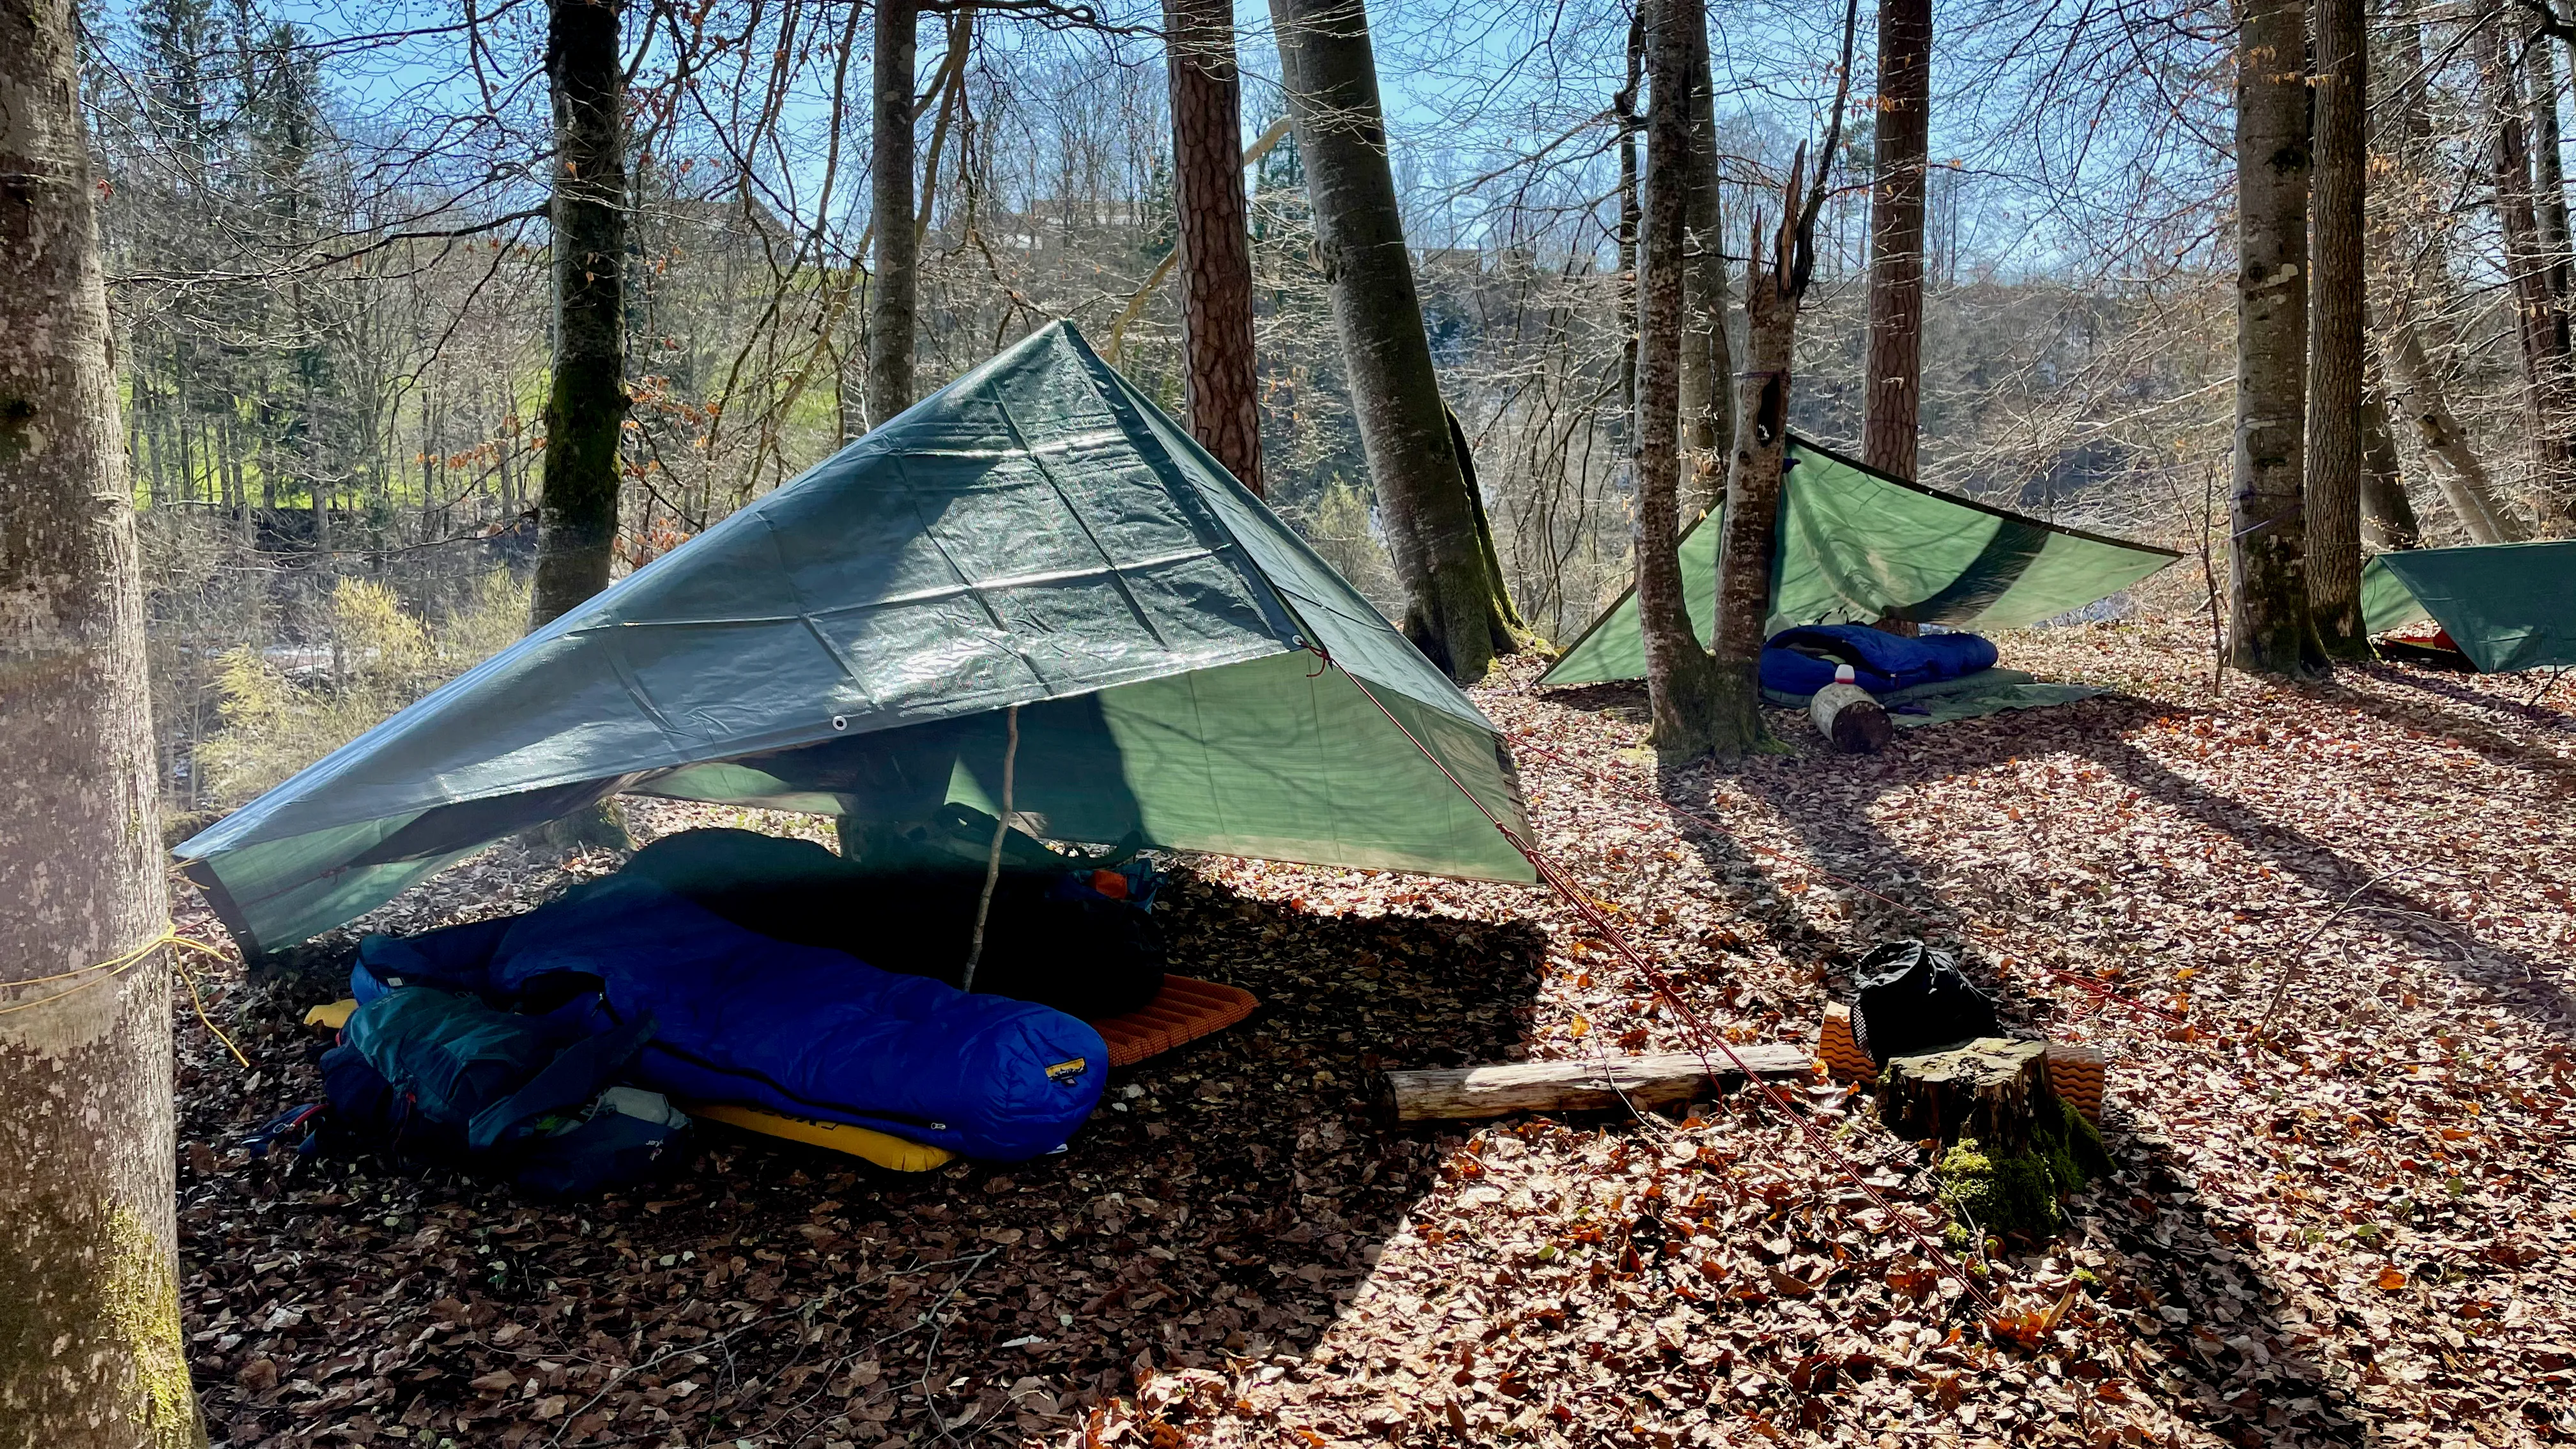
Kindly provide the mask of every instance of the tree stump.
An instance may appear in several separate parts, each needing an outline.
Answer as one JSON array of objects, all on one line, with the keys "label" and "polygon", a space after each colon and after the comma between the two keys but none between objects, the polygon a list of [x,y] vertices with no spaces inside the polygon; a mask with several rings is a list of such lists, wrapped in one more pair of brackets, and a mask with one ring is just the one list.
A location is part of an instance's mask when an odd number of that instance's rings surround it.
[{"label": "tree stump", "polygon": [[2063,1221],[2057,1199],[2110,1166],[2096,1129],[2056,1093],[2050,1081],[2047,1042],[1983,1038],[1943,1051],[1890,1059],[1884,1066],[1879,1099],[1880,1119],[1900,1136],[1949,1146],[1935,1170],[1943,1200],[1983,1232],[2046,1232]]},{"label": "tree stump", "polygon": [[1810,719],[1836,750],[1845,753],[1876,753],[1893,742],[1895,726],[1879,701],[1856,685],[1835,682],[1822,687],[1810,698]]}]

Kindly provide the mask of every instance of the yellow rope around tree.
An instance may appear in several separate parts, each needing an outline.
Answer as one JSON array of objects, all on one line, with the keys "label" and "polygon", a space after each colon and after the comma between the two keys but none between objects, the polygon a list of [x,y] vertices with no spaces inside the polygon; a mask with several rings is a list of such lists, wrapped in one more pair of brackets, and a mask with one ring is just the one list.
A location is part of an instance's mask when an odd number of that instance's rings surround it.
[{"label": "yellow rope around tree", "polygon": [[[172,926],[150,941],[118,957],[67,972],[2,983],[0,989],[13,989],[81,978],[79,984],[45,997],[0,1007],[0,1015],[29,1010],[60,1001],[131,970],[165,945],[188,949],[220,962],[228,959],[217,947],[181,935]],[[174,952],[169,961],[189,991],[195,1011],[207,1029],[245,1069],[252,1065],[246,1055],[211,1019],[194,976]]]}]

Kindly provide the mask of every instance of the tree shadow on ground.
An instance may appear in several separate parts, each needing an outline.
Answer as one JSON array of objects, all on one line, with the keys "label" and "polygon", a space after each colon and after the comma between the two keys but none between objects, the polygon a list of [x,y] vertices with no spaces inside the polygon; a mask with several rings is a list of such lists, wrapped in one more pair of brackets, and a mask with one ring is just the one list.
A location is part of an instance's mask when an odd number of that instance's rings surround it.
[{"label": "tree shadow on ground", "polygon": [[[1380,1134],[1369,1125],[1368,1087],[1381,1065],[1451,1065],[1503,1056],[1519,1043],[1547,946],[1538,927],[1423,913],[1398,882],[1387,914],[1327,914],[1241,895],[1180,871],[1165,895],[1172,970],[1248,987],[1264,1004],[1248,1022],[1114,1075],[1100,1111],[1066,1154],[1030,1162],[894,1175],[824,1151],[703,1125],[697,1159],[654,1187],[583,1204],[544,1204],[444,1173],[412,1174],[375,1160],[306,1163],[292,1172],[221,1150],[286,1099],[319,1095],[303,1065],[261,1090],[200,1064],[183,1069],[184,1139],[181,1222],[194,1367],[218,1439],[240,1446],[313,1442],[609,1445],[677,1441],[797,1445],[945,1436],[973,1443],[1060,1434],[1104,1396],[1128,1391],[1141,1370],[1225,1366],[1306,1350],[1347,1303],[1455,1143],[1431,1134]],[[268,1063],[298,1056],[287,1000],[276,999],[252,1048]]]},{"label": "tree shadow on ground", "polygon": [[[2126,1353],[2129,1369],[2175,1411],[2222,1437],[2244,1445],[2370,1443],[2369,1413],[2311,1352],[2314,1332],[2284,1316],[2288,1298],[2257,1266],[2261,1253],[2250,1222],[2192,1182],[2163,1146],[2130,1129],[2114,1100],[2103,1124],[2115,1171],[2072,1201],[2068,1237],[2111,1254],[2102,1294],[2134,1336]],[[1957,943],[1970,916],[1948,899],[1963,887],[1878,827],[1868,806],[1885,794],[2074,744],[2128,775],[2139,789],[2231,830],[2253,833],[2258,823],[2196,790],[2124,742],[2124,732],[2177,709],[2115,695],[2071,704],[2076,727],[2035,736],[2008,715],[1899,735],[1914,742],[1870,758],[1830,755],[1804,738],[1785,712],[1770,718],[1791,753],[1752,760],[1735,772],[1671,771],[1662,780],[1668,799],[1685,810],[1708,811],[1712,785],[1733,786],[1777,815],[1799,836],[1812,865],[1863,889],[1851,895],[1850,949],[1905,935]],[[2044,1036],[2060,1005],[2016,990],[1969,954],[1970,969],[1995,992],[2002,1015],[2018,1029]],[[1740,877],[1745,866],[1779,870],[1735,841],[1693,825],[1683,831],[1720,877]],[[1752,892],[1751,909],[1800,913],[1799,901],[1774,884]],[[1809,936],[1829,944],[1835,932],[1806,923]],[[2035,1258],[2047,1247],[2022,1241],[2013,1247]],[[1836,999],[1848,999],[1847,980],[1829,986]],[[1816,771],[1835,772],[1820,788]]]},{"label": "tree shadow on ground", "polygon": [[[2576,789],[2576,758],[2514,739],[2488,721],[2460,711],[2333,683],[2310,686],[2320,703],[2357,710],[2401,727],[2449,738],[2495,765],[2536,775],[2562,795]],[[2407,685],[2477,709],[2522,715],[2536,723],[2566,726],[2570,718],[2561,712],[2454,687],[2440,689],[2430,677],[2416,672],[2374,670],[2371,677]]]}]

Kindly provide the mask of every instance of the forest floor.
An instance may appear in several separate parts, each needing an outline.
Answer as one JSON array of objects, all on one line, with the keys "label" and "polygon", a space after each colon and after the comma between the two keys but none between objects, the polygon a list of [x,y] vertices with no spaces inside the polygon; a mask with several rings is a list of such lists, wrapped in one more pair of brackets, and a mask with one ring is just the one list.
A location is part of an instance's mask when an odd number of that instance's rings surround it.
[{"label": "forest floor", "polygon": [[[180,1021],[182,1294],[198,1385],[219,1444],[840,1446],[895,1442],[1102,1444],[2527,1444],[2576,1441],[2576,808],[2576,679],[2527,707],[2540,682],[2376,665],[2295,689],[2209,675],[2205,625],[2114,624],[2006,636],[2006,663],[2119,691],[2075,705],[1907,732],[1881,757],[1826,757],[1800,717],[1772,715],[1786,752],[1660,777],[1643,755],[1640,690],[1531,691],[1526,663],[1477,696],[1515,743],[1540,840],[1730,1038],[1805,1042],[1869,945],[1912,935],[1959,947],[2020,1028],[2106,1049],[2111,1176],[2071,1199],[2062,1239],[1971,1244],[1965,1270],[2013,1316],[2000,1332],[1761,1095],[1741,1091],[1679,1111],[1393,1132],[1368,1114],[1379,1069],[1688,1046],[1677,1023],[1566,906],[1537,890],[1208,859],[1180,861],[1168,911],[1173,969],[1248,986],[1265,1004],[1248,1024],[1116,1076],[1099,1116],[1061,1157],[904,1177],[708,1126],[694,1161],[651,1190],[566,1207],[375,1163],[254,1161],[235,1144],[277,1109],[319,1096],[301,1010],[340,993],[333,968],[205,978],[256,1069],[240,1070],[188,1014]],[[614,858],[542,859],[501,846],[362,923],[396,931],[525,908]],[[1820,1083],[1791,1089],[1846,1163],[1919,1221],[1942,1222],[1919,1150],[1878,1128],[1866,1100]],[[742,814],[646,804],[643,833]],[[202,905],[183,901],[182,929],[220,940]]]}]

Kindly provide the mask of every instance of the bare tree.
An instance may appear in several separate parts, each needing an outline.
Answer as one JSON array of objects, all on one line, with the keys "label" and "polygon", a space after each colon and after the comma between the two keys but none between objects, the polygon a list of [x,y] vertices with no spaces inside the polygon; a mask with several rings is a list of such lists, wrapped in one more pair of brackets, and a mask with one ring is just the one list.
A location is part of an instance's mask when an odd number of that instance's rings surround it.
[{"label": "bare tree", "polygon": [[1262,491],[1252,269],[1240,131],[1240,89],[1231,4],[1226,0],[1164,0],[1172,123],[1187,426],[1211,454],[1257,495]]},{"label": "bare tree", "polygon": [[2309,603],[2322,646],[2329,656],[2367,660],[2370,650],[2360,604],[2365,302],[2364,252],[2368,46],[2364,0],[2317,0],[2314,27],[2313,129],[2315,138],[2314,225],[2309,241],[2310,334],[2305,493]]},{"label": "bare tree", "polygon": [[1878,100],[1875,136],[1876,175],[1871,192],[1869,314],[1862,453],[1868,465],[1906,480],[1916,477],[1920,396],[1922,293],[1932,34],[1932,0],[1880,0],[1878,27]]},{"label": "bare tree", "polygon": [[2237,379],[2231,527],[2231,652],[2238,667],[2265,673],[2298,674],[2322,662],[2305,576],[2304,415],[2307,332],[2307,204],[2310,167],[2304,0],[2248,0],[2241,13],[2236,82],[2238,232]]},{"label": "bare tree", "polygon": [[623,428],[630,406],[624,383],[624,268],[627,208],[623,113],[623,74],[617,0],[552,0],[546,65],[551,87],[556,143],[552,175],[554,359],[546,412],[538,562],[531,595],[531,626],[544,624],[597,593],[609,584],[618,524]]},{"label": "bare tree", "polygon": [[1685,459],[1680,508],[1684,520],[1699,517],[1722,501],[1724,474],[1733,449],[1733,362],[1727,330],[1730,290],[1719,183],[1717,130],[1707,29],[1704,19],[1687,26],[1688,99],[1692,151],[1686,181],[1683,300],[1685,308],[1680,369],[1681,442]]},{"label": "bare tree", "polygon": [[2571,327],[2565,299],[2550,290],[2551,261],[2542,244],[2514,50],[2523,31],[2511,10],[2501,6],[2475,28],[2475,50],[2488,113],[2488,157],[2496,217],[2518,318],[2524,371],[2525,424],[2535,463],[2531,501],[2540,517],[2563,526],[2576,520],[2576,424],[2576,402],[2570,399]]},{"label": "bare tree", "polygon": [[179,1310],[170,995],[161,940],[168,924],[136,547],[85,136],[75,102],[82,83],[72,4],[37,0],[0,10],[0,237],[7,237],[8,272],[0,277],[0,615],[0,753],[12,774],[0,814],[0,1079],[0,1274],[8,1301],[0,1322],[0,1409],[13,1443],[56,1446],[204,1444]]},{"label": "bare tree", "polygon": [[1331,293],[1352,406],[1406,601],[1402,628],[1433,662],[1462,683],[1482,679],[1495,656],[1519,647],[1500,601],[1502,581],[1490,575],[1476,501],[1469,496],[1439,388],[1402,226],[1363,0],[1273,0],[1272,13],[1314,224],[1316,246]]},{"label": "bare tree", "polygon": [[1651,94],[1648,119],[1638,338],[1635,531],[1636,597],[1645,655],[1653,743],[1667,759],[1704,755],[1718,740],[1712,729],[1717,667],[1689,621],[1678,554],[1682,387],[1684,373],[1687,217],[1701,154],[1693,113],[1691,35],[1706,30],[1701,0],[1652,0],[1645,10],[1647,70]]},{"label": "bare tree", "polygon": [[915,215],[915,148],[918,0],[878,0],[873,26],[872,207],[875,263],[868,315],[868,424],[878,427],[913,403],[919,280],[919,238],[917,228],[904,222]]},{"label": "bare tree", "polygon": [[1825,201],[1832,161],[1839,149],[1857,27],[1858,0],[1848,0],[1836,94],[1811,178],[1803,145],[1792,161],[1777,229],[1765,247],[1759,212],[1754,216],[1745,288],[1748,340],[1732,472],[1721,527],[1714,650],[1717,675],[1711,734],[1717,749],[1731,755],[1755,748],[1763,738],[1758,670],[1773,590],[1772,565],[1783,474],[1798,313],[1814,275],[1816,222]]}]

